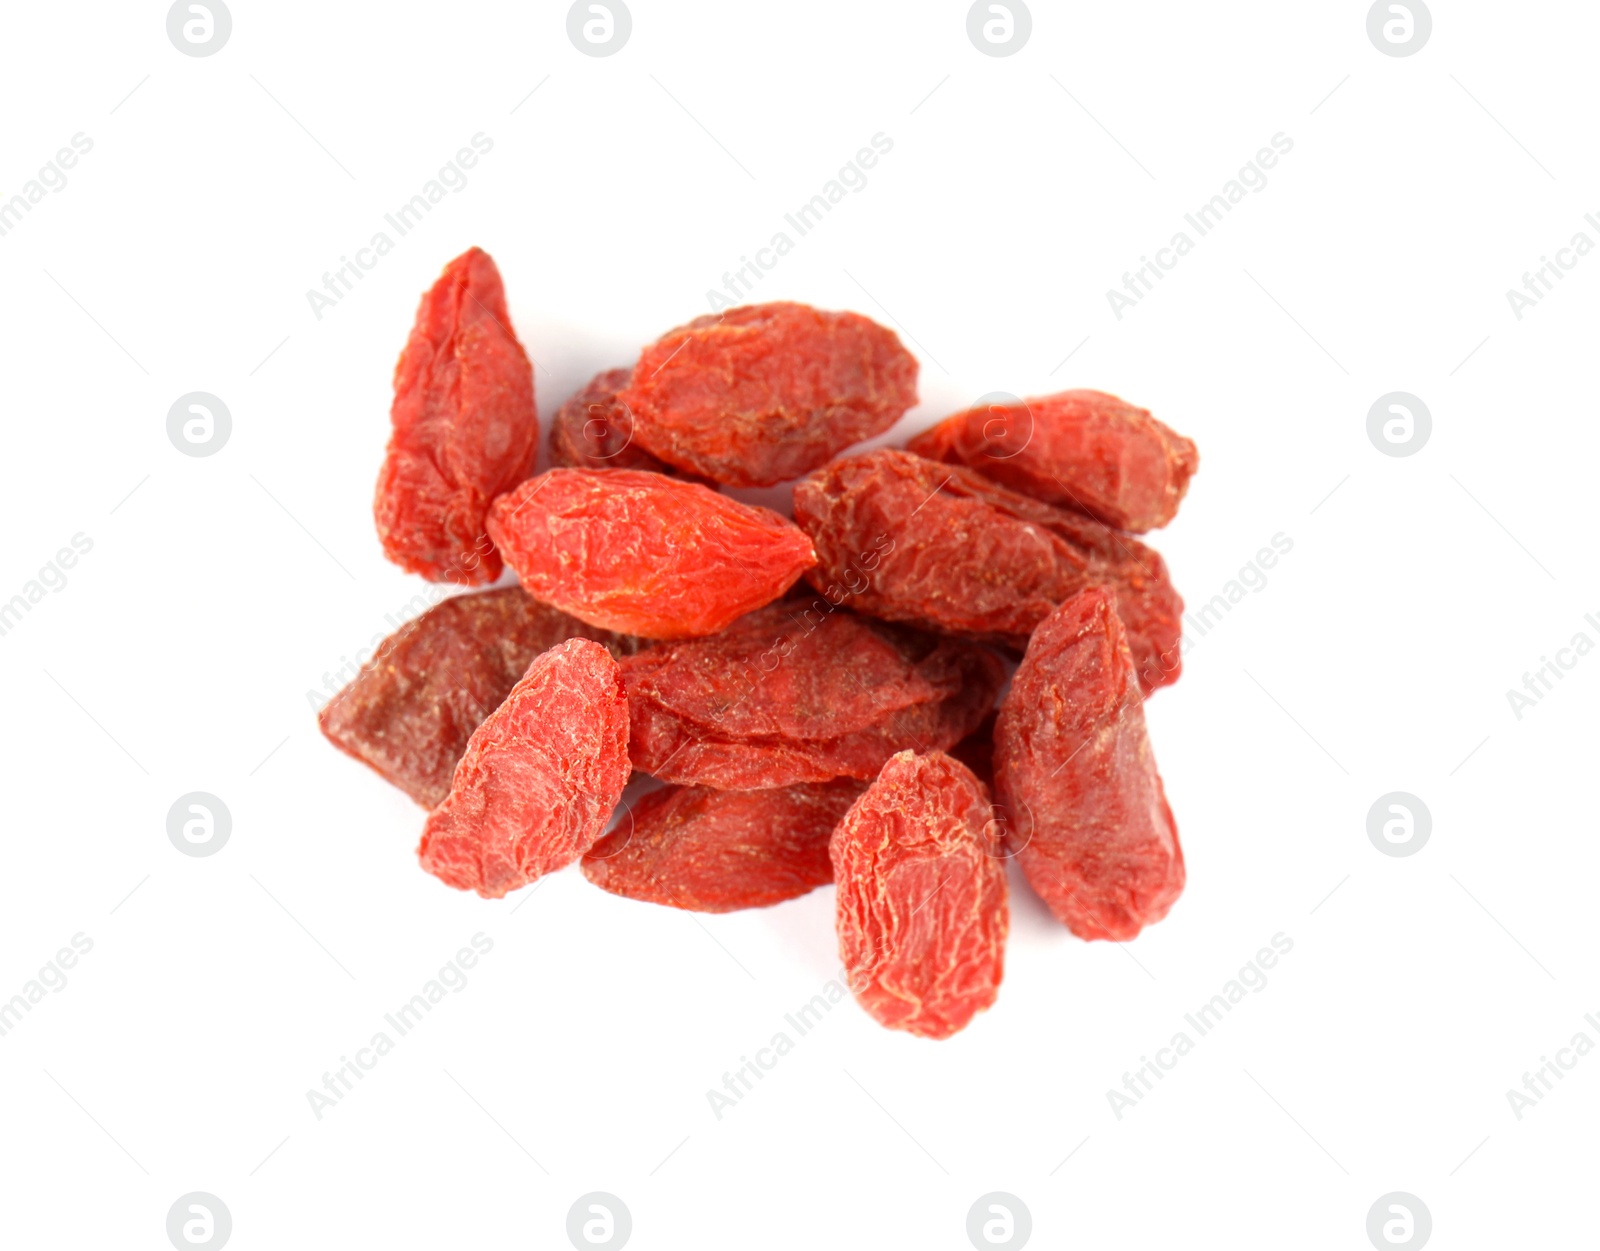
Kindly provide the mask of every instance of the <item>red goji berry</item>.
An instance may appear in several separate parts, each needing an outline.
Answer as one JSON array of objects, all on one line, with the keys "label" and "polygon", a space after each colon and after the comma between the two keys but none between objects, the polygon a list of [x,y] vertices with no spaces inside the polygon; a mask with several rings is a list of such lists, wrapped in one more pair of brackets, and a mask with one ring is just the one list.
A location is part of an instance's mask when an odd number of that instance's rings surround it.
[{"label": "red goji berry", "polygon": [[584,856],[582,871],[591,882],[616,895],[695,911],[723,912],[771,905],[806,893],[833,880],[828,850],[832,830],[866,785],[856,780],[839,779],[827,782],[750,791],[670,786],[645,795]]},{"label": "red goji berry", "polygon": [[885,431],[916,402],[917,363],[893,332],[858,314],[825,312],[799,303],[778,302],[740,307],[699,318],[664,335],[644,351],[620,400],[635,415],[635,439],[657,458],[717,482],[739,486],[771,485],[807,473],[850,445]]},{"label": "red goji berry", "polygon": [[830,846],[837,891],[837,924],[841,958],[857,1001],[881,1024],[928,1038],[948,1038],[995,1001],[1002,975],[1008,920],[1006,875],[996,847],[988,791],[964,765],[939,751],[920,756],[908,750],[893,757],[836,828]]},{"label": "red goji berry", "polygon": [[988,406],[956,414],[911,441],[907,449],[931,459],[963,464],[1014,490],[1043,501],[1086,514],[1114,527],[1139,533],[1166,525],[1172,519],[1200,462],[1195,444],[1167,427],[1147,412],[1108,394],[1090,390],[1073,390],[1012,404]]},{"label": "red goji berry", "polygon": [[768,788],[845,776],[868,780],[900,749],[949,748],[971,731],[991,708],[1005,675],[999,658],[981,645],[931,636],[839,610],[820,612],[801,601],[785,601],[743,618],[716,636],[654,646],[622,664],[632,720],[630,751],[636,768],[667,781],[736,790]]},{"label": "red goji berry", "polygon": [[994,748],[993,733],[997,714],[992,710],[974,730],[951,749],[949,754],[969,768],[977,778],[992,790],[994,782]]},{"label": "red goji berry", "polygon": [[943,631],[1003,641],[1020,650],[1033,628],[1057,605],[1088,585],[1113,586],[1145,691],[1171,683],[1181,674],[1181,602],[1159,554],[1130,536],[1010,490],[965,467],[934,462],[907,452],[887,448],[833,462],[800,482],[794,492],[794,518],[814,541],[819,563],[807,578],[833,602],[846,602],[863,613]]},{"label": "red goji berry", "polygon": [[1007,826],[1007,837],[1030,884],[1060,920],[1081,938],[1127,940],[1164,916],[1183,889],[1186,871],[1177,832],[1151,749],[1132,659],[1111,593],[1091,587],[1060,606],[1035,630],[996,720],[995,747],[997,807]]},{"label": "red goji berry", "polygon": [[500,274],[488,254],[475,247],[451,262],[421,303],[415,325],[395,370],[391,437],[376,491],[374,520],[387,558],[431,580],[467,585],[491,584],[501,573],[501,561],[484,531],[484,518],[493,499],[525,479],[535,467],[539,434],[531,366],[512,330]]},{"label": "red goji berry", "polygon": [[816,559],[809,540],[790,522],[770,510],[741,503],[705,487],[647,471],[558,468],[538,476],[496,501],[486,523],[491,536],[530,594],[594,625],[650,638],[681,638],[711,633],[782,595]]},{"label": "red goji berry", "polygon": [[473,733],[444,801],[429,815],[417,853],[424,868],[450,885],[494,899],[577,860],[602,833],[632,772],[627,757],[627,705],[616,660],[598,642],[573,638],[538,656],[505,700]]},{"label": "red goji berry", "polygon": [[549,443],[552,466],[598,469],[638,469],[698,480],[648,453],[634,438],[635,419],[617,395],[631,380],[632,369],[622,368],[600,372],[557,411],[552,421]]},{"label": "red goji berry", "polygon": [[400,627],[377,647],[372,659],[322,710],[318,719],[323,734],[340,749],[368,766],[427,808],[435,807],[448,793],[452,776],[473,732],[506,697],[538,654],[571,637],[594,638],[619,657],[639,650],[641,640],[596,629],[531,598],[517,586],[450,597]]}]

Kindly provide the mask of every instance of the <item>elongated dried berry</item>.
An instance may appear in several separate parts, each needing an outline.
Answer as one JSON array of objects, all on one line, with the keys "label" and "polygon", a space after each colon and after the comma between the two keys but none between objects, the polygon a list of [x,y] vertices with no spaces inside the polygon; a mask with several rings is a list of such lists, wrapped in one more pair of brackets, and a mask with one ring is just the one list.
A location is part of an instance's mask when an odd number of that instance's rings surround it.
[{"label": "elongated dried berry", "polygon": [[1080,938],[1128,940],[1165,915],[1184,887],[1185,869],[1177,832],[1151,749],[1131,658],[1111,594],[1095,587],[1064,603],[1036,629],[997,718],[995,741],[997,805],[1007,827],[1007,837],[1029,882],[1058,918]]},{"label": "elongated dried berry", "polygon": [[1025,495],[1084,514],[1123,530],[1141,532],[1164,526],[1174,517],[1200,460],[1194,444],[1142,410],[1104,392],[1072,390],[1015,404],[986,406],[956,414],[910,442],[908,450],[932,459],[963,464]]},{"label": "elongated dried berry", "polygon": [[766,906],[802,895],[832,880],[828,841],[836,824],[864,789],[864,782],[841,779],[829,782],[750,791],[670,786],[647,794],[584,856],[582,871],[591,882],[614,894],[694,911],[721,912]]},{"label": "elongated dried berry", "polygon": [[564,469],[549,470],[496,501],[488,519],[488,531],[531,595],[591,624],[648,638],[670,639],[709,634],[781,596],[816,559],[809,540],[794,525],[772,511],[736,501],[702,486],[643,471]]},{"label": "elongated dried berry", "polygon": [[629,385],[619,397],[636,418],[635,439],[661,460],[721,483],[740,486],[769,485],[801,476],[850,445],[885,431],[916,402],[917,363],[893,332],[855,313],[826,312],[798,303],[778,302],[740,307],[698,318],[672,331],[644,350]]},{"label": "elongated dried berry", "polygon": [[391,438],[376,490],[375,521],[386,556],[400,566],[432,580],[471,586],[491,583],[501,574],[501,561],[485,531],[484,518],[493,499],[525,479],[535,467],[539,434],[530,361],[512,331],[500,274],[488,254],[475,247],[452,261],[421,303],[413,330],[395,370]]},{"label": "elongated dried berry", "polygon": [[552,421],[549,441],[551,466],[597,469],[638,469],[678,476],[691,476],[648,453],[634,438],[634,420],[630,411],[618,398],[618,392],[627,386],[633,371],[627,367],[600,372],[557,411]]},{"label": "elongated dried berry", "polygon": [[828,599],[879,617],[1006,642],[1021,649],[1029,633],[1057,605],[1091,584],[1115,588],[1143,688],[1148,692],[1179,677],[1182,604],[1159,554],[1130,536],[1007,489],[964,466],[940,464],[901,450],[884,449],[831,463],[796,485],[794,517],[815,543],[819,564],[807,577]]},{"label": "elongated dried berry", "polygon": [[630,751],[636,768],[667,781],[736,790],[771,788],[844,776],[870,781],[889,758],[902,749],[950,748],[978,725],[993,704],[1005,674],[999,658],[983,646],[929,635],[801,601],[785,601],[743,618],[718,636],[654,646],[622,664],[632,720]]},{"label": "elongated dried berry", "polygon": [[472,733],[505,698],[538,654],[571,637],[594,638],[619,657],[638,650],[641,640],[596,629],[531,598],[517,586],[450,597],[405,624],[381,642],[360,673],[323,708],[318,719],[323,734],[340,749],[368,766],[429,809],[443,800]]},{"label": "elongated dried berry", "polygon": [[993,1004],[1001,981],[1008,920],[1006,877],[994,836],[988,792],[964,765],[939,751],[919,756],[909,751],[894,756],[841,822],[831,840],[831,855],[837,888],[837,925],[841,958],[857,1001],[881,1024],[928,1038],[946,1038],[965,1027],[976,1013]]},{"label": "elongated dried berry", "polygon": [[628,712],[617,663],[600,643],[573,638],[538,656],[501,705],[473,733],[445,800],[429,815],[418,851],[423,867],[451,886],[494,899],[577,860],[602,833],[632,772],[627,757]]}]

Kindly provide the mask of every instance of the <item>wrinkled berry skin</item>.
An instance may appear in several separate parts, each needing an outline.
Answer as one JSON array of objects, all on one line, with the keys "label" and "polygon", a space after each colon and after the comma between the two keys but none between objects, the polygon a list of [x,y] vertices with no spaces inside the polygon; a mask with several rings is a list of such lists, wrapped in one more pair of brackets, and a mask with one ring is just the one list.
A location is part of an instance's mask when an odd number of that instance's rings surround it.
[{"label": "wrinkled berry skin", "polygon": [[793,524],[770,510],[741,503],[705,487],[647,471],[558,468],[538,476],[496,501],[487,522],[490,535],[529,593],[592,625],[656,640],[708,635],[781,596],[816,559],[810,541]]},{"label": "wrinkled berry skin", "polygon": [[907,750],[893,757],[836,828],[829,846],[837,888],[837,925],[841,959],[857,1001],[882,1025],[939,1040],[953,1035],[994,1002],[1000,985],[1009,921],[1004,863],[996,847],[988,791],[963,764],[938,751],[921,756]]},{"label": "wrinkled berry skin", "polygon": [[1071,390],[1013,405],[975,409],[954,415],[910,442],[908,450],[935,460],[963,464],[1016,491],[1042,501],[1085,514],[1118,529],[1141,533],[1170,523],[1200,462],[1195,444],[1158,421],[1150,413],[1103,392]]},{"label": "wrinkled berry skin", "polygon": [[320,730],[336,747],[369,766],[427,809],[442,801],[473,732],[509,693],[538,654],[571,637],[594,638],[619,657],[638,651],[642,641],[591,627],[531,598],[517,586],[450,597],[409,621],[383,641],[360,673],[323,708],[318,718]]},{"label": "wrinkled berry skin", "polygon": [[995,732],[996,803],[1011,846],[1030,884],[1064,925],[1082,939],[1128,940],[1165,915],[1184,887],[1185,867],[1177,832],[1151,749],[1131,658],[1111,594],[1094,587],[1067,601],[1036,629],[998,715]]},{"label": "wrinkled berry skin", "polygon": [[794,518],[814,541],[819,562],[807,579],[828,598],[869,614],[936,630],[1002,641],[1020,650],[1034,627],[1062,602],[1089,585],[1114,587],[1144,691],[1175,682],[1181,672],[1181,598],[1173,587],[1161,556],[1135,539],[1092,520],[1018,494],[963,466],[940,464],[907,452],[887,448],[833,462],[798,483],[794,492]]},{"label": "wrinkled berry skin", "polygon": [[846,777],[870,781],[892,755],[908,747],[951,747],[974,729],[992,706],[1005,676],[1000,658],[981,645],[931,635],[790,599],[747,616],[714,637],[658,645],[625,660],[622,668],[632,719],[630,751],[636,768],[666,781],[735,790],[760,789]]},{"label": "wrinkled berry skin", "polygon": [[430,580],[466,586],[491,584],[501,574],[501,561],[485,531],[484,518],[493,499],[525,479],[535,468],[539,436],[531,364],[511,328],[501,277],[490,255],[475,247],[451,262],[420,304],[416,322],[395,370],[391,438],[376,489],[375,520],[386,557],[395,563]]},{"label": "wrinkled berry skin", "polygon": [[643,796],[584,857],[581,871],[593,884],[620,896],[700,912],[723,912],[768,906],[806,893],[833,880],[828,845],[834,827],[866,786],[860,781],[839,779],[828,782],[749,791],[669,786]]},{"label": "wrinkled berry skin", "polygon": [[917,363],[893,332],[856,313],[821,311],[803,304],[780,302],[740,307],[699,318],[666,334],[643,351],[630,384],[619,397],[635,417],[635,440],[659,459],[722,484],[761,487],[793,479],[819,466],[846,447],[883,432],[917,402]]},{"label": "wrinkled berry skin", "polygon": [[632,773],[627,756],[628,712],[617,663],[602,645],[587,639],[570,639],[537,657],[506,699],[475,731],[454,774],[449,794],[427,819],[418,854],[423,867],[449,885],[494,899],[575,861],[600,837]]},{"label": "wrinkled berry skin", "polygon": [[551,466],[597,469],[635,469],[694,478],[649,454],[634,438],[635,422],[630,411],[618,400],[618,393],[629,384],[633,370],[621,368],[600,372],[557,411],[552,421],[549,442]]}]

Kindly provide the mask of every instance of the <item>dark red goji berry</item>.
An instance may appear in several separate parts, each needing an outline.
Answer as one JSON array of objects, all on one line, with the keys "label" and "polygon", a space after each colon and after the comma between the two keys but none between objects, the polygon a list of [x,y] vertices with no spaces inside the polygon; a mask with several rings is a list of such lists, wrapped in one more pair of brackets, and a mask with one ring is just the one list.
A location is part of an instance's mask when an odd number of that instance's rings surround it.
[{"label": "dark red goji berry", "polygon": [[750,791],[670,786],[647,794],[622,815],[615,828],[585,853],[581,871],[591,882],[616,895],[695,911],[722,912],[766,906],[802,895],[833,880],[828,850],[832,830],[866,785],[853,779]]},{"label": "dark red goji berry", "polygon": [[996,719],[995,746],[997,804],[1010,844],[1030,884],[1060,920],[1081,938],[1127,940],[1165,915],[1184,887],[1185,867],[1177,832],[1151,749],[1132,659],[1111,593],[1092,587],[1060,606],[1035,631]]},{"label": "dark red goji berry", "polygon": [[1010,490],[963,466],[937,463],[904,451],[882,449],[831,463],[798,483],[794,493],[795,519],[814,541],[819,563],[807,577],[827,598],[878,617],[1004,642],[1020,649],[1033,628],[1057,605],[1088,585],[1114,587],[1144,690],[1172,683],[1181,674],[1181,602],[1159,554],[1130,536]]},{"label": "dark red goji berry", "polygon": [[994,748],[993,735],[997,712],[990,712],[974,730],[951,749],[949,754],[969,768],[979,780],[992,789],[994,778]]},{"label": "dark red goji berry", "polygon": [[777,787],[844,776],[870,781],[889,757],[906,748],[949,748],[970,732],[991,708],[1005,675],[999,658],[982,645],[937,637],[837,610],[819,612],[791,599],[751,614],[716,636],[658,645],[623,662],[632,722],[630,751],[636,768],[668,781],[737,790]]},{"label": "dark red goji berry", "polygon": [[364,763],[426,807],[436,806],[448,794],[451,778],[473,732],[506,697],[538,654],[571,637],[593,637],[619,657],[638,650],[641,640],[596,629],[531,598],[517,586],[450,597],[419,615],[384,639],[360,673],[323,708],[318,719],[323,734],[341,750]]}]

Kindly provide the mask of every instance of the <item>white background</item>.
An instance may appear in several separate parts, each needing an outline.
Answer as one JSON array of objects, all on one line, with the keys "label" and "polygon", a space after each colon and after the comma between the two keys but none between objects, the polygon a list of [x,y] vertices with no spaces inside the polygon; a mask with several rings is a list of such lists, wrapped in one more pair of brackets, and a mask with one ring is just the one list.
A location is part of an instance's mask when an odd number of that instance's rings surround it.
[{"label": "white background", "polygon": [[[10,997],[79,931],[94,949],[0,1044],[0,1223],[11,1246],[164,1248],[167,1208],[195,1189],[227,1203],[236,1247],[564,1247],[567,1209],[588,1190],[617,1194],[633,1213],[632,1247],[966,1247],[966,1211],[990,1190],[1026,1203],[1036,1246],[1363,1248],[1373,1200],[1400,1189],[1427,1203],[1437,1248],[1589,1245],[1600,1059],[1588,1056],[1519,1121],[1505,1095],[1597,1014],[1594,654],[1518,721],[1505,695],[1600,612],[1593,544],[1595,257],[1517,321],[1504,295],[1598,211],[1594,5],[1435,3],[1430,43],[1411,58],[1376,52],[1361,3],[1037,4],[1028,46],[1001,59],[974,50],[961,3],[635,4],[629,45],[605,60],[576,52],[559,3],[337,5],[235,0],[230,43],[205,59],[175,52],[160,3],[8,6],[0,49],[0,194],[9,199],[78,131],[94,148],[0,243],[5,439],[0,598],[9,598],[80,531],[94,548],[0,643],[7,815],[0,897],[0,997]],[[381,559],[369,505],[388,425],[391,371],[422,291],[469,244],[496,256],[546,415],[590,375],[685,319],[878,131],[894,149],[763,281],[756,295],[859,310],[897,328],[922,361],[922,399],[897,438],[986,392],[1100,386],[1141,404],[1199,443],[1203,467],[1175,524],[1153,537],[1192,606],[1211,598],[1280,531],[1294,550],[1188,654],[1186,674],[1147,713],[1189,863],[1189,887],[1168,918],[1128,947],[1075,941],[1020,887],[999,1004],[943,1044],[887,1032],[846,1002],[718,1121],[705,1095],[835,974],[831,889],[767,910],[704,919],[604,895],[571,870],[497,904],[447,890],[414,863],[422,812],[317,735],[309,697],[423,587]],[[495,946],[455,993],[319,1122],[305,1097],[480,930]],[[1294,150],[1120,322],[1105,296],[1280,131]],[[493,152],[320,321],[305,297],[479,131]],[[1279,931],[1294,951],[1120,1121],[1106,1096]],[[214,457],[180,456],[164,431],[171,402],[198,389],[226,400],[234,432]],[[200,789],[227,802],[234,833],[215,857],[181,856],[164,829],[174,799]],[[1365,434],[1372,401],[1400,389],[1427,402],[1432,439],[1411,458],[1382,456]],[[1414,857],[1382,856],[1365,833],[1372,801],[1400,789],[1427,803],[1434,833]]]}]

